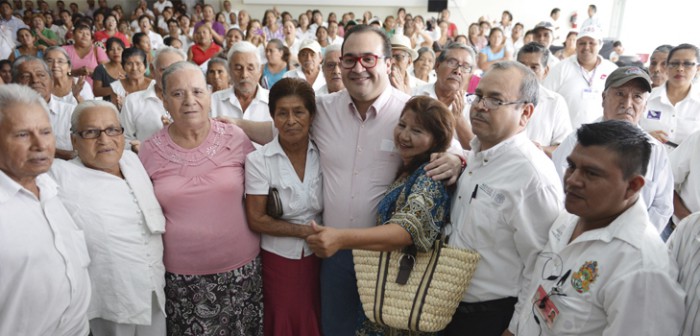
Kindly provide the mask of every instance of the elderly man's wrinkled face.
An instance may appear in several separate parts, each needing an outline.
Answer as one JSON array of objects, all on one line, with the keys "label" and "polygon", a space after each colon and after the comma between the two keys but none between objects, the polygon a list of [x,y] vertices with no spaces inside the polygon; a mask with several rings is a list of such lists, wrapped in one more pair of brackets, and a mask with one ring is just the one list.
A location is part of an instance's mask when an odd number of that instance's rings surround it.
[{"label": "elderly man's wrinkled face", "polygon": [[320,56],[312,50],[308,49],[303,49],[299,51],[298,58],[301,66],[304,71],[317,71],[320,63]]},{"label": "elderly man's wrinkled face", "polygon": [[666,64],[668,53],[659,51],[656,51],[651,54],[649,67],[650,77],[652,81],[652,87],[656,87],[661,86],[665,84],[667,80]]},{"label": "elderly man's wrinkled face", "polygon": [[642,115],[646,109],[646,104],[649,94],[645,89],[643,85],[640,81],[644,79],[635,79],[628,82],[621,86],[608,88],[603,94],[604,120],[623,120],[628,121],[635,125],[637,125]]},{"label": "elderly man's wrinkled face", "polygon": [[323,70],[323,74],[330,94],[344,89],[344,85],[342,81],[341,69],[340,67],[339,60],[341,53],[340,51],[327,51],[324,57]]},{"label": "elderly man's wrinkled face", "polygon": [[47,111],[37,104],[15,104],[2,107],[0,119],[0,169],[13,180],[24,186],[28,183],[33,183],[35,177],[48,171],[53,161],[55,150],[55,139]]},{"label": "elderly man's wrinkled face", "polygon": [[203,74],[200,69],[188,68],[183,68],[173,73],[165,79],[166,81],[163,104],[165,109],[169,112],[173,120],[174,124],[187,124],[193,126],[199,126],[208,121],[211,102],[210,94]]},{"label": "elderly man's wrinkled face", "polygon": [[[79,158],[86,167],[111,173],[119,172],[119,161],[122,156],[125,144],[125,140],[120,122],[115,111],[110,108],[100,106],[89,108],[83,111],[79,118],[77,127],[72,132],[71,138],[73,147],[78,153]],[[91,138],[96,134],[97,138]]]},{"label": "elderly man's wrinkled face", "polygon": [[229,64],[229,68],[233,86],[238,93],[247,94],[252,94],[256,92],[258,83],[262,74],[262,69],[259,60],[253,52],[246,52],[244,53],[236,53],[232,56]]},{"label": "elderly man's wrinkled face", "polygon": [[437,80],[436,85],[442,89],[452,91],[465,90],[468,84],[474,65],[474,61],[470,53],[463,49],[447,49],[445,59],[436,65]]},{"label": "elderly man's wrinkled face", "polygon": [[48,102],[50,99],[53,84],[51,76],[44,66],[41,61],[38,60],[34,61],[26,61],[18,66],[18,71],[19,75],[18,79],[18,83],[22,85],[29,86],[37,92]]}]

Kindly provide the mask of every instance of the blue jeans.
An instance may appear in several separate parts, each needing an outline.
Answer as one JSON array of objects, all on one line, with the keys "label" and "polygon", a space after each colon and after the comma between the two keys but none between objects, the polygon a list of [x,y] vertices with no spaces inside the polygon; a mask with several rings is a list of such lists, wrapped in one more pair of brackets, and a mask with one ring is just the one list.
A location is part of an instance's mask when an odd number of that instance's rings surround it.
[{"label": "blue jeans", "polygon": [[357,327],[359,308],[361,304],[358,292],[351,250],[341,250],[333,256],[322,261],[321,270],[321,310],[322,330],[324,335],[331,336],[354,336]]}]

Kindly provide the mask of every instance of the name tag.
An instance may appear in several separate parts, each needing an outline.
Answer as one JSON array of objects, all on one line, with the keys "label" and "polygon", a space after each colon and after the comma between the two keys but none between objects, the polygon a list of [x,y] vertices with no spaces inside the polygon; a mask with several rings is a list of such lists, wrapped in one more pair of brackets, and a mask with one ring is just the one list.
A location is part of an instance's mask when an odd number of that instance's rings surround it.
[{"label": "name tag", "polygon": [[648,110],[646,118],[648,119],[655,120],[660,120],[662,111],[650,110]]},{"label": "name tag", "polygon": [[534,306],[535,313],[539,315],[540,325],[543,321],[549,328],[552,328],[554,323],[557,318],[559,314],[559,310],[551,299],[551,297],[547,295],[547,293],[540,284],[534,296],[532,301]]}]

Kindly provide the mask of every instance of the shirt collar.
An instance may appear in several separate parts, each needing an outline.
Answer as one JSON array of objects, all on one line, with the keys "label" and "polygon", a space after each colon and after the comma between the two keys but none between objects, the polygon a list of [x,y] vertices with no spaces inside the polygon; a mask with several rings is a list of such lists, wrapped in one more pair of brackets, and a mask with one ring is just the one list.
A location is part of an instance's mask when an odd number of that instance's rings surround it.
[{"label": "shirt collar", "polygon": [[[269,98],[269,91],[265,89],[261,86],[258,83],[255,96],[253,100],[254,101],[259,101],[268,104]],[[232,87],[230,90],[229,88],[228,95],[223,99],[231,101],[240,102],[235,94],[235,89]]]},{"label": "shirt collar", "polygon": [[481,161],[486,162],[490,161],[511,149],[513,147],[518,146],[526,142],[530,141],[527,137],[526,132],[523,130],[510,138],[505,140],[490,148],[486,150],[481,151],[481,144],[477,136],[471,142],[472,154],[477,160]]},{"label": "shirt collar", "polygon": [[581,236],[577,237],[576,242],[595,240],[599,240],[608,243],[614,239],[619,239],[628,243],[636,248],[639,248],[647,225],[650,225],[647,211],[647,207],[641,195],[638,195],[637,201],[614,220],[610,224],[605,227],[584,232]]},{"label": "shirt collar", "polygon": [[[0,204],[8,201],[16,195],[24,190],[25,193],[32,194],[18,183],[12,179],[2,171],[0,171]],[[41,200],[51,198],[57,194],[57,184],[46,174],[41,174],[36,177],[36,183],[40,191],[40,196]]]},{"label": "shirt collar", "polygon": [[[385,89],[376,99],[369,108],[367,112],[367,117],[369,117],[373,111],[375,115],[380,112],[389,101],[395,90],[388,82]],[[348,106],[349,110],[353,113],[357,112],[357,109],[351,97],[346,89],[342,90],[344,100],[343,105]]]},{"label": "shirt collar", "polygon": [[[286,157],[286,154],[281,146],[279,142],[279,135],[276,135],[272,142],[265,146],[263,150],[263,155],[266,157],[272,157],[277,155],[281,155]],[[309,142],[307,150],[307,154],[312,152],[317,150],[316,149],[313,143],[309,137]]]}]

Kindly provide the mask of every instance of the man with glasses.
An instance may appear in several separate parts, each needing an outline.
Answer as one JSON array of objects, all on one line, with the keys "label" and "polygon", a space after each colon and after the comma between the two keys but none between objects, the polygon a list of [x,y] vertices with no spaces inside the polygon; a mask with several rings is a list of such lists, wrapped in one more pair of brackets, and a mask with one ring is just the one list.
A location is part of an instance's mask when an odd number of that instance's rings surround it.
[{"label": "man with glasses", "polygon": [[602,58],[598,53],[602,45],[602,33],[599,27],[595,25],[591,25],[582,29],[579,34],[576,44],[576,57],[567,58],[552,68],[542,84],[547,88],[560,94],[565,98],[569,109],[572,129],[576,129],[582,124],[592,122],[602,116],[602,93],[606,77],[618,67],[611,62]]},{"label": "man with glasses", "polygon": [[130,151],[124,151],[125,140],[116,107],[108,101],[89,100],[77,105],[71,119],[72,141],[78,156],[70,161],[57,160],[53,163],[50,173],[61,189],[59,196],[79,228],[84,231],[91,260],[88,270],[91,278],[92,296],[89,308],[90,328],[93,336],[121,335],[165,336],[164,292],[165,276],[162,235],[165,230],[165,220],[150,179],[136,154]]},{"label": "man with glasses", "polygon": [[342,80],[340,62],[341,50],[342,44],[333,44],[326,47],[322,63],[322,69],[326,84],[316,91],[317,95],[327,94],[337,92],[345,88]]},{"label": "man with glasses", "polygon": [[557,218],[549,232],[549,239],[542,252],[537,255],[535,267],[530,274],[532,280],[525,296],[525,306],[519,311],[517,335],[678,335],[685,316],[684,291],[676,281],[678,271],[656,229],[649,220],[645,203],[638,196],[644,186],[651,149],[647,134],[635,124],[620,120],[608,120],[603,122],[582,125],[577,132],[577,145],[567,158],[568,166],[565,175],[565,211]]},{"label": "man with glasses", "polygon": [[284,74],[283,78],[299,78],[308,82],[313,87],[314,91],[319,90],[322,86],[326,84],[325,78],[321,73],[320,62],[321,64],[321,47],[319,43],[314,40],[303,40],[300,46],[298,54],[298,61],[301,66]]},{"label": "man with glasses", "polygon": [[[552,153],[567,136],[572,132],[569,111],[565,100],[561,95],[546,88],[539,84],[539,92],[538,103],[526,129],[529,138],[551,158]],[[521,48],[517,55],[517,61],[528,67],[534,72],[537,77],[539,82],[543,81],[549,71],[548,59],[552,58],[548,48],[537,42],[531,42]]]},{"label": "man with glasses", "polygon": [[450,245],[476,250],[481,256],[479,264],[457,310],[445,332],[446,336],[453,336],[469,334],[491,336],[509,335],[517,331],[517,315],[528,308],[530,298],[526,293],[537,254],[545,244],[548,230],[561,210],[561,187],[551,160],[528,139],[525,129],[538,101],[538,82],[533,72],[522,64],[510,60],[494,64],[483,76],[474,95],[469,96],[471,125],[476,138],[472,140],[466,166],[458,182],[451,209],[453,230],[450,239]]},{"label": "man with glasses", "polygon": [[56,147],[55,154],[57,158],[64,159],[72,159],[75,155],[70,138],[70,119],[75,106],[71,104],[60,101],[52,96],[53,83],[52,74],[48,66],[42,59],[31,56],[23,56],[14,61],[13,67],[13,82],[30,87],[41,95],[48,105],[49,111],[49,116],[56,139]]},{"label": "man with glasses", "polygon": [[426,82],[419,79],[409,73],[408,68],[412,65],[414,60],[418,58],[418,54],[411,46],[410,38],[402,34],[395,34],[390,39],[392,50],[392,63],[390,77],[391,85],[400,90],[411,95],[411,91],[417,87],[427,84]]},{"label": "man with glasses", "polygon": [[469,112],[470,106],[467,102],[466,92],[472,78],[475,61],[475,54],[473,49],[462,43],[450,43],[436,59],[435,68],[437,79],[434,84],[427,84],[417,87],[413,92],[414,95],[426,95],[439,100],[451,109],[455,118],[455,137],[460,143],[462,148],[470,149],[470,142],[474,137],[469,120]]}]

